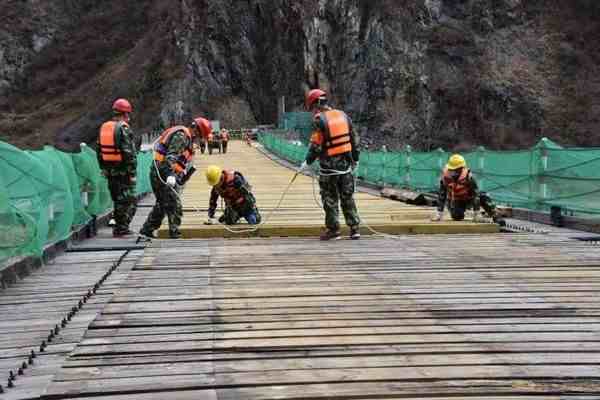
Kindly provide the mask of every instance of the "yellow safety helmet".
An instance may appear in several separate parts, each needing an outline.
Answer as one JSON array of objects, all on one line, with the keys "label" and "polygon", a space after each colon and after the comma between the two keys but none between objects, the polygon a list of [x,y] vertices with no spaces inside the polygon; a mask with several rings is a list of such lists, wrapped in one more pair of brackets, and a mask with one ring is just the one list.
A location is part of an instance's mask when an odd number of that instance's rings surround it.
[{"label": "yellow safety helmet", "polygon": [[446,166],[448,170],[457,170],[457,169],[466,167],[466,162],[463,156],[462,156],[458,154],[453,154],[450,158]]},{"label": "yellow safety helmet", "polygon": [[221,178],[222,172],[222,168],[218,166],[214,165],[212,165],[207,168],[206,173],[206,177],[207,181],[210,186],[214,186],[218,184]]}]

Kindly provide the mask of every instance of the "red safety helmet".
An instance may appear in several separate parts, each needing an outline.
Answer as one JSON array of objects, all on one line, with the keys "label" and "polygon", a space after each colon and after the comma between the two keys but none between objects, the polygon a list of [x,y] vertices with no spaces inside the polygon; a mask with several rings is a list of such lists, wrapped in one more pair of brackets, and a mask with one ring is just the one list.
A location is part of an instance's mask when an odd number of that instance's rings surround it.
[{"label": "red safety helmet", "polygon": [[202,136],[202,137],[207,138],[212,132],[212,126],[210,121],[204,118],[194,118],[192,126],[198,129]]},{"label": "red safety helmet", "polygon": [[119,98],[114,102],[112,107],[113,111],[119,112],[122,113],[131,113],[132,111],[132,107],[129,101],[125,99],[121,98]]},{"label": "red safety helmet", "polygon": [[327,95],[326,92],[320,89],[314,89],[307,92],[305,98],[305,105],[307,110],[311,110],[310,109],[315,102],[321,98],[326,98]]}]

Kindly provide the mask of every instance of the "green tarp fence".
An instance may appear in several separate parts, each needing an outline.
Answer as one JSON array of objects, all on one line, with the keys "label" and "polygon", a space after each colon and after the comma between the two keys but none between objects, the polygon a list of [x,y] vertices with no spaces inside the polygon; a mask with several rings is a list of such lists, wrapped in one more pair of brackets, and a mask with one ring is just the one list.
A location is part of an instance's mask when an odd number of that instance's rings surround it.
[{"label": "green tarp fence", "polygon": [[301,141],[306,144],[308,143],[311,135],[313,122],[313,117],[311,112],[286,112],[281,115],[279,121],[278,128],[287,131],[294,131],[298,133]]},{"label": "green tarp fence", "polygon": [[[600,148],[564,148],[547,139],[542,139],[534,148],[521,151],[492,151],[481,148],[463,154],[479,185],[481,190],[487,192],[497,203],[541,211],[549,211],[552,206],[559,206],[567,213],[584,217],[600,215]],[[441,171],[451,154],[441,149],[431,152],[413,152],[408,146],[403,152],[361,152],[358,178],[376,185],[406,188],[423,192],[436,192],[438,188]],[[272,133],[264,133],[258,139],[266,149],[284,159],[298,165],[304,160],[307,150],[307,146],[298,142],[290,142]]]},{"label": "green tarp fence", "polygon": [[[80,153],[65,153],[48,146],[40,151],[24,151],[0,141],[0,184],[2,188],[0,195],[0,262],[14,256],[29,255],[41,255],[44,246],[67,238],[74,226],[85,224],[95,215],[100,215],[113,207],[106,180],[101,173],[94,150],[84,145]],[[136,192],[140,194],[150,192],[149,171],[152,161],[151,152],[141,152],[138,156]]]}]

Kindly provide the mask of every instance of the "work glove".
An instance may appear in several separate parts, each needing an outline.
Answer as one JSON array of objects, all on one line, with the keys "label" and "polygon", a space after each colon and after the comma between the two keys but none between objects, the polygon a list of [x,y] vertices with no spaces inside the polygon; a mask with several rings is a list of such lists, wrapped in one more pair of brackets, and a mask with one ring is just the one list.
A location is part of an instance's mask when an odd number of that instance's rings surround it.
[{"label": "work glove", "polygon": [[357,171],[358,171],[359,165],[359,161],[357,161],[353,163],[352,167],[352,171],[353,173]]},{"label": "work glove", "polygon": [[167,185],[173,188],[174,187],[176,186],[177,182],[175,176],[171,175],[167,178],[166,183]]},{"label": "work glove", "polygon": [[306,161],[303,161],[303,162],[300,167],[299,166],[298,172],[301,172],[308,168],[308,165]]},{"label": "work glove", "polygon": [[194,165],[190,164],[186,169],[185,173],[177,178],[177,183],[179,186],[183,186],[192,176],[196,171],[196,169]]},{"label": "work glove", "polygon": [[441,221],[443,218],[443,212],[441,212],[438,210],[437,209],[433,215],[432,214],[431,221],[437,222],[435,221]]},{"label": "work glove", "polygon": [[474,212],[473,218],[473,222],[478,223],[483,223],[490,222],[485,218],[487,217],[483,216],[480,212]]}]

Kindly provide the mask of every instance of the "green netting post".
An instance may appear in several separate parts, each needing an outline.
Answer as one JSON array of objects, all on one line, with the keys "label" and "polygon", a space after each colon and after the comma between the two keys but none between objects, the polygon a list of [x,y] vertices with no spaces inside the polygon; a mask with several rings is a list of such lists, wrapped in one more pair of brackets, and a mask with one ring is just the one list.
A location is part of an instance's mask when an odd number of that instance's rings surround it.
[{"label": "green netting post", "polygon": [[361,154],[362,158],[366,160],[360,164],[363,164],[364,166],[363,175],[363,179],[368,182],[369,181],[368,177],[369,177],[368,173],[370,161],[370,153],[366,151],[365,151],[361,152]]},{"label": "green netting post", "polygon": [[479,146],[477,149],[477,161],[478,159],[477,173],[479,188],[482,192],[485,191],[485,154],[486,150],[484,146]]},{"label": "green netting post", "polygon": [[439,148],[436,150],[438,153],[438,167],[440,174],[443,169],[444,169],[445,157],[445,150],[441,149],[443,148]]},{"label": "green netting post", "polygon": [[546,172],[548,168],[548,139],[544,137],[540,141],[536,147],[539,154],[539,162],[535,162],[536,168],[534,172],[536,185],[538,190],[536,192],[537,194],[535,199],[530,199],[535,201],[536,207],[538,209],[543,209],[547,198],[548,198],[548,188],[546,180]]},{"label": "green netting post", "polygon": [[405,180],[405,185],[407,188],[411,188],[411,162],[412,148],[410,145],[406,145],[404,150],[405,156],[405,177],[404,182]]},{"label": "green netting post", "polygon": [[444,169],[445,164],[447,160],[446,158],[446,154],[445,150],[441,148],[438,148],[435,150],[438,154],[438,171],[434,172],[437,176],[434,176],[432,181],[435,182],[437,177],[441,176],[442,172]]},{"label": "green netting post", "polygon": [[381,162],[381,174],[380,178],[381,186],[384,187],[386,186],[386,170],[387,162],[386,157],[387,159],[387,155],[386,153],[382,153]]}]

